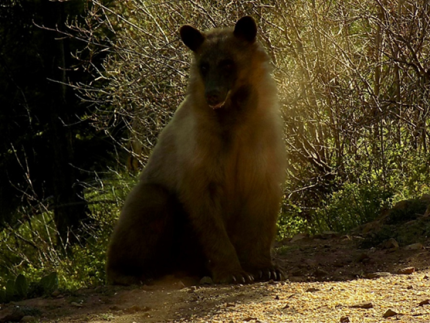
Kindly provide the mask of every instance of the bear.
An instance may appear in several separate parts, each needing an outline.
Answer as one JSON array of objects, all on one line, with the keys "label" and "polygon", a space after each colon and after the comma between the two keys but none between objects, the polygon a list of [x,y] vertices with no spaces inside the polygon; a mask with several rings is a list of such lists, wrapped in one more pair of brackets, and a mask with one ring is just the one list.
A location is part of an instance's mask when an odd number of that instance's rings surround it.
[{"label": "bear", "polygon": [[194,275],[210,275],[215,283],[247,283],[257,280],[282,279],[282,270],[273,262],[272,248],[276,235],[276,227],[283,191],[286,163],[282,126],[275,82],[272,77],[269,58],[257,40],[257,25],[252,17],[246,16],[238,20],[233,27],[217,28],[203,32],[189,25],[180,27],[180,36],[183,42],[192,52],[193,56],[186,95],[173,117],[161,133],[137,184],[128,195],[110,241],[107,254],[107,283],[125,285],[142,283],[179,271]]}]

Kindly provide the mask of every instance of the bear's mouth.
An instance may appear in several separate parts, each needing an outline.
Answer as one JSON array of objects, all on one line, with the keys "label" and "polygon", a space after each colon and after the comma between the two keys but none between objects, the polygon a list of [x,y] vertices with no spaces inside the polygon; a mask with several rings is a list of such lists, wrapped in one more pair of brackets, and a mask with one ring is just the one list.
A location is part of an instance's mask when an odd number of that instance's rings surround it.
[{"label": "bear's mouth", "polygon": [[219,103],[215,105],[209,105],[209,107],[213,109],[213,110],[221,108],[225,105],[226,100],[224,101]]},{"label": "bear's mouth", "polygon": [[231,93],[231,91],[230,89],[227,93],[227,94],[224,101],[214,104],[208,104],[210,108],[214,110],[224,107],[227,101],[228,100]]}]

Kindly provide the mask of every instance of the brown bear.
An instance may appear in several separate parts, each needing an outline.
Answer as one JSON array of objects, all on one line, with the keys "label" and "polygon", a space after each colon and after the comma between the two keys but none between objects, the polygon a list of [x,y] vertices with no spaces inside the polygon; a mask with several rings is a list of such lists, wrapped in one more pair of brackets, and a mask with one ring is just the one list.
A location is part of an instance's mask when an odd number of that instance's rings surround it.
[{"label": "brown bear", "polygon": [[256,40],[257,26],[252,17],[242,17],[232,28],[223,28],[202,32],[188,25],[181,27],[180,34],[183,42],[193,53],[187,95],[169,123],[162,132],[137,185],[128,196],[110,242],[107,263],[108,282],[115,284],[129,284],[143,282],[180,270],[201,274],[206,270],[216,283],[249,282],[255,279],[281,279],[281,272],[273,262],[271,251],[276,233],[276,225],[282,194],[282,185],[285,174],[285,151],[275,83],[270,74],[269,58]]}]

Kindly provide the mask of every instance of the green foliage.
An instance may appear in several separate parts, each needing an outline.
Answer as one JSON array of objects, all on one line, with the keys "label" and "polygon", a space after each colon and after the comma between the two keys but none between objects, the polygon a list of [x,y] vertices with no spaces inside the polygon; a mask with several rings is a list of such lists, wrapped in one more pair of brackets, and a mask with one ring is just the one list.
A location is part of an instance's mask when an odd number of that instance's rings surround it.
[{"label": "green foliage", "polygon": [[290,237],[297,233],[302,233],[317,234],[326,231],[347,232],[360,225],[371,221],[378,217],[381,213],[381,211],[390,207],[392,203],[393,191],[389,189],[385,189],[376,183],[370,184],[345,183],[342,188],[334,192],[328,196],[327,200],[322,202],[320,206],[312,209],[304,209],[294,205],[289,201],[288,209],[285,206],[278,223],[278,230],[280,238]]},{"label": "green foliage", "polygon": [[53,291],[57,289],[59,284],[58,281],[58,276],[56,272],[54,272],[42,278],[39,283],[44,293],[45,294],[50,295]]},{"label": "green foliage", "polygon": [[15,282],[11,279],[9,279],[6,284],[5,298],[6,302],[8,300],[13,300],[15,296]]},{"label": "green foliage", "polygon": [[307,217],[303,215],[303,210],[296,205],[292,204],[290,200],[286,200],[287,203],[282,207],[281,213],[278,220],[278,239],[281,240],[288,237],[291,237],[298,233],[315,233],[314,228]]},{"label": "green foliage", "polygon": [[[68,252],[64,252],[65,246],[57,243],[57,236],[55,226],[53,226],[53,216],[51,212],[45,212],[32,217],[18,227],[0,232],[0,241],[5,247],[0,250],[0,298],[4,293],[4,298],[10,300],[19,295],[20,299],[26,296],[48,295],[57,288],[71,290],[104,284],[105,280],[105,260],[108,241],[124,198],[137,179],[133,176],[116,174],[112,176],[86,190],[86,198],[90,203],[92,223],[82,229],[82,236],[77,244],[72,245]],[[1,285],[5,288],[3,292]]]},{"label": "green foliage", "polygon": [[334,192],[326,202],[321,207],[316,210],[314,217],[314,223],[316,223],[320,231],[329,230],[340,232],[347,232],[360,225],[371,221],[380,215],[381,211],[390,206],[393,193],[374,184],[372,185],[350,183],[346,183],[341,190]]},{"label": "green foliage", "polygon": [[29,286],[27,280],[25,276],[21,274],[19,274],[16,279],[15,284],[15,292],[20,299],[24,299],[27,295]]},{"label": "green foliage", "polygon": [[58,289],[58,277],[57,273],[53,272],[41,278],[40,281],[28,283],[27,278],[23,274],[19,274],[16,278],[16,280],[10,279],[7,282],[4,290],[0,288],[0,303],[6,303],[12,301],[16,301],[21,300],[27,298],[27,296],[31,297],[46,296],[50,296],[52,292]]},{"label": "green foliage", "polygon": [[[386,209],[400,201],[417,199],[423,195],[430,193],[430,170],[428,166],[430,162],[430,156],[396,145],[386,146],[384,163],[376,168],[374,159],[364,157],[369,153],[364,150],[357,150],[355,155],[362,156],[357,159],[349,158],[343,166],[343,176],[339,175],[326,186],[320,187],[318,193],[307,191],[315,200],[305,197],[305,201],[296,201],[295,198],[286,199],[284,208],[280,223],[281,226],[290,226],[290,223],[301,223],[296,219],[301,217],[308,227],[298,226],[287,236],[291,236],[298,232],[319,233],[325,230],[333,230],[341,232],[346,232],[359,225],[373,220],[380,215],[382,210]],[[424,206],[419,203],[407,202],[411,204],[407,210],[398,210],[393,212],[391,216],[392,223],[414,219],[417,214],[422,214]],[[292,186],[294,181],[289,180],[287,187]],[[284,227],[278,231],[283,232]]]}]

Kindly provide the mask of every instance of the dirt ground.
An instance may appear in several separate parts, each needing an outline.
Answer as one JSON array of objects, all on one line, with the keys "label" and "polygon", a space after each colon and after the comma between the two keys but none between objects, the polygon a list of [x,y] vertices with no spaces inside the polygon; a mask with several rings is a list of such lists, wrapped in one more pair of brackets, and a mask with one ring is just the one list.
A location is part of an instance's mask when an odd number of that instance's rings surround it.
[{"label": "dirt ground", "polygon": [[392,226],[379,220],[358,229],[350,235],[343,236],[330,232],[314,237],[299,235],[276,244],[277,260],[286,273],[286,280],[281,282],[268,282],[245,285],[202,285],[197,278],[183,278],[169,277],[150,286],[119,287],[103,286],[92,289],[80,290],[71,294],[55,293],[51,298],[39,298],[1,305],[0,322],[137,322],[331,322],[430,322],[430,238],[427,234],[430,227],[430,217],[426,216]]}]

